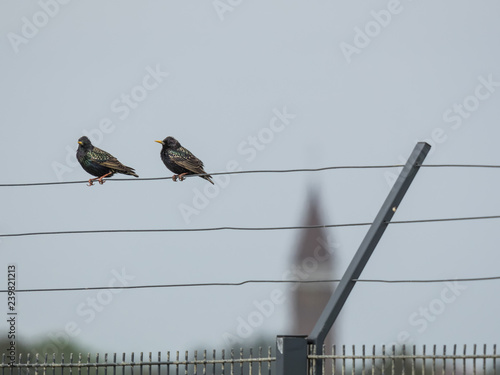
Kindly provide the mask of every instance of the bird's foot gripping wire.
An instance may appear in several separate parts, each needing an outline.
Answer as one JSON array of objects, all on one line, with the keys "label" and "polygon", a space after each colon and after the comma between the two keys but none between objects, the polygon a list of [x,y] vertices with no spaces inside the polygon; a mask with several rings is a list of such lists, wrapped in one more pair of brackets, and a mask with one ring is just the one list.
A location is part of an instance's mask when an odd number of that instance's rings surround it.
[{"label": "bird's foot gripping wire", "polygon": [[114,173],[110,172],[100,177],[96,178],[100,185],[104,184],[105,181],[104,178],[109,176],[113,174]]},{"label": "bird's foot gripping wire", "polygon": [[184,181],[185,179],[184,175],[185,176],[189,174],[190,173],[183,173],[179,175],[174,174],[172,177],[172,179],[175,183],[176,182],[178,178],[179,180],[180,181]]}]

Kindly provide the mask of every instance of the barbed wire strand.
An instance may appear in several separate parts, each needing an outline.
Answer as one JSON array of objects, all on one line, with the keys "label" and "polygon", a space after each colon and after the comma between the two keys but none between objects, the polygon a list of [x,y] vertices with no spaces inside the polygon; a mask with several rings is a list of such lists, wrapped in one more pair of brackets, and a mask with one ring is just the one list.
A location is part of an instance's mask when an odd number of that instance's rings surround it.
[{"label": "barbed wire strand", "polygon": [[[105,286],[91,287],[46,288],[28,289],[17,289],[10,292],[18,293],[56,292],[75,291],[110,290],[154,289],[157,288],[174,288],[197,287],[241,286],[249,284],[269,284],[273,283],[286,284],[299,284],[322,283],[337,283],[341,281],[340,279],[308,280],[279,280],[265,279],[263,280],[248,280],[240,282],[223,282],[201,283],[164,284],[148,285]],[[390,284],[415,283],[433,283],[456,282],[470,282],[485,281],[500,280],[500,276],[491,276],[487,277],[461,278],[427,279],[401,279],[397,280],[375,279],[352,279],[352,281],[363,283],[386,283]],[[9,292],[8,290],[0,290],[0,294]]]},{"label": "barbed wire strand", "polygon": [[[405,166],[401,164],[397,164],[393,165],[381,165],[333,166],[317,168],[286,169],[264,170],[229,171],[223,172],[216,172],[201,174],[195,174],[185,175],[186,178],[206,176],[246,174],[265,173],[270,173],[274,174],[283,173],[312,172],[316,172],[328,170],[351,169],[374,169],[397,168],[401,168]],[[16,187],[39,186],[57,185],[80,184],[87,183],[89,180],[80,180],[76,181],[39,182],[27,183],[12,183],[0,184],[0,187]],[[500,168],[500,165],[472,164],[424,164],[419,167],[448,168],[452,167],[465,168]],[[156,177],[138,178],[134,179],[130,178],[119,178],[105,179],[105,181],[116,181],[120,182],[133,181],[147,181],[170,180],[171,177],[166,176],[164,177]]]},{"label": "barbed wire strand", "polygon": [[[218,227],[196,228],[146,229],[112,229],[90,230],[51,231],[39,232],[10,233],[4,234],[0,234],[0,238],[4,237],[23,237],[30,236],[53,235],[78,234],[122,233],[139,233],[174,232],[195,232],[218,231],[226,230],[243,231],[263,231],[286,230],[297,230],[304,229],[327,228],[351,227],[360,226],[368,226],[372,224],[370,221],[363,223],[333,224],[297,226],[265,227],[234,227],[230,226]],[[432,219],[404,220],[388,222],[388,224],[413,224],[420,223],[443,222],[478,220],[500,219],[500,215],[495,215],[491,216],[482,216]]]}]

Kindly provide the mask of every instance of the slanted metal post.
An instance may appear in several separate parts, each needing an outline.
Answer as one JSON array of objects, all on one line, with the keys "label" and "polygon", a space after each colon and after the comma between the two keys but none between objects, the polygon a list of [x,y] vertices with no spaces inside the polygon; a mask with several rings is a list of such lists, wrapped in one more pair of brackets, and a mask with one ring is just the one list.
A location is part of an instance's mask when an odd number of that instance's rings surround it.
[{"label": "slanted metal post", "polygon": [[278,375],[307,375],[307,336],[277,336],[277,340],[276,345],[277,345],[276,356],[276,369]]},{"label": "slanted metal post", "polygon": [[[407,162],[378,213],[364,239],[341,280],[323,311],[311,333],[308,338],[308,342],[316,345],[317,350],[317,354],[320,354],[326,336],[330,330],[355,284],[360,275],[398,207],[431,147],[430,145],[424,142],[419,142],[415,147]],[[317,361],[317,365],[321,366],[321,361]]]}]

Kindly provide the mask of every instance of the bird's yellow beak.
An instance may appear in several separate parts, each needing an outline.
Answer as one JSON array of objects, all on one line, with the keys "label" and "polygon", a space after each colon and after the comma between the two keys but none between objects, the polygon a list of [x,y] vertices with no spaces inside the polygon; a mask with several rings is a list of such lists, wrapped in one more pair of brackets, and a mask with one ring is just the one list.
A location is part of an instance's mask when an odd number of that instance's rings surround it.
[{"label": "bird's yellow beak", "polygon": [[78,144],[82,145],[84,144],[80,141],[78,141]]},{"label": "bird's yellow beak", "polygon": [[164,144],[164,142],[160,140],[155,140],[155,142],[162,144]]}]

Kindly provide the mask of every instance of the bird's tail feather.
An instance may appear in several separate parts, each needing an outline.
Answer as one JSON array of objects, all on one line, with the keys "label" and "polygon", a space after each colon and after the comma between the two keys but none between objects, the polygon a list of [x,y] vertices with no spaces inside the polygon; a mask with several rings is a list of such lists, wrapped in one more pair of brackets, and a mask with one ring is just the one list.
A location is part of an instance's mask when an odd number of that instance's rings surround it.
[{"label": "bird's tail feather", "polygon": [[135,173],[135,169],[130,167],[124,166],[125,167],[123,171],[119,171],[124,174],[129,175],[136,177],[140,177]]},{"label": "bird's tail feather", "polygon": [[208,175],[206,176],[200,176],[205,179],[214,185],[214,182],[212,181],[212,177]]}]

